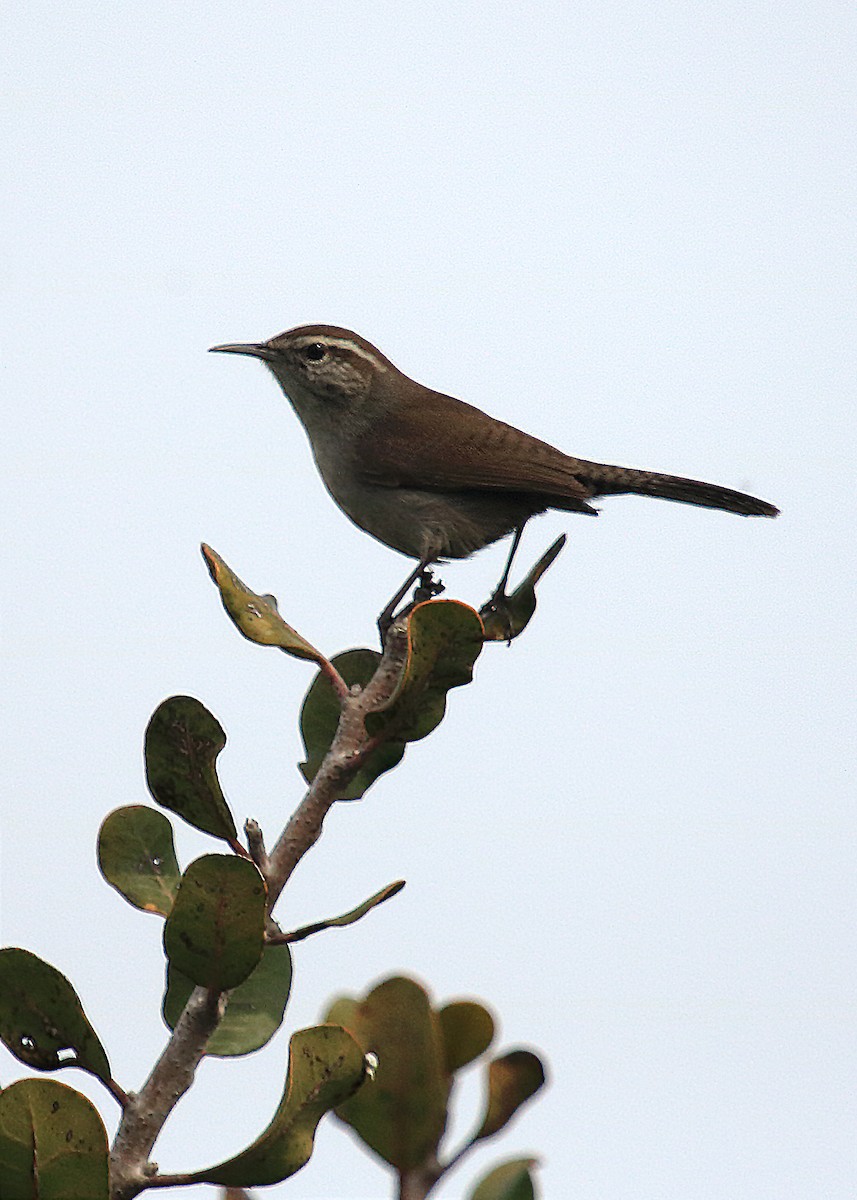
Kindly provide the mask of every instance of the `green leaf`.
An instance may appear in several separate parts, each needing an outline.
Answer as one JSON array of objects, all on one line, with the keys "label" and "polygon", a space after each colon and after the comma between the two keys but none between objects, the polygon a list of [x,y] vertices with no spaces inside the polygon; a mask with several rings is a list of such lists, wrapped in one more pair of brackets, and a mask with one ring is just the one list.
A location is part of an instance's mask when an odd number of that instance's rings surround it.
[{"label": "green leaf", "polygon": [[266,911],[266,887],[260,872],[249,860],[228,855],[208,855],[194,861],[182,876],[175,902],[164,928],[164,947],[171,964],[198,985],[216,991],[233,988],[247,979],[258,963],[262,952]]},{"label": "green leaf", "polygon": [[488,1067],[488,1091],[486,1109],[483,1121],[473,1141],[487,1138],[494,1135],[508,1123],[520,1107],[539,1091],[545,1082],[545,1073],[541,1061],[534,1053],[524,1050],[513,1050],[491,1062]]},{"label": "green leaf", "polygon": [[215,761],[226,742],[225,733],[216,718],[195,698],[184,696],[173,696],[160,704],[150,720],[145,737],[145,756],[147,783],[152,796],[159,805],[176,813],[194,827],[230,843],[236,839],[236,828],[217,779]]},{"label": "green leaf", "polygon": [[340,916],[305,926],[287,934],[279,935],[285,941],[292,944],[316,933],[329,928],[347,926],[359,920],[371,910],[400,892],[405,885],[405,880],[399,880],[385,887],[355,908]]},{"label": "green leaf", "polygon": [[[301,709],[300,726],[306,757],[299,767],[307,782],[312,782],[330,747],[337,729],[341,713],[341,705],[326,675],[319,672],[307,693]],[[404,753],[404,745],[401,740],[393,740],[380,745],[365,761],[349,783],[343,786],[339,798],[345,800],[359,799],[378,777],[398,764]],[[374,675],[381,658],[380,654],[370,649],[354,649],[335,656],[331,661],[348,686],[359,685],[363,688]]]},{"label": "green leaf", "polygon": [[248,639],[258,644],[276,646],[291,656],[320,663],[325,657],[283,620],[278,611],[275,598],[269,595],[259,595],[250,590],[234,573],[215,551],[203,543],[201,550],[212,578],[218,588],[224,608],[239,631]]},{"label": "green leaf", "polygon": [[194,1174],[191,1181],[243,1187],[264,1186],[278,1183],[296,1173],[310,1159],[317,1124],[324,1114],[360,1087],[366,1077],[363,1053],[356,1041],[341,1026],[323,1025],[296,1032],[290,1041],[288,1074],[282,1100],[269,1126],[252,1145],[235,1157],[218,1165]]},{"label": "green leaf", "polygon": [[88,1099],[73,1089],[57,1081],[27,1079],[12,1084],[0,1094],[0,1192],[4,1200],[107,1200],[109,1194],[107,1135],[99,1114]]},{"label": "green leaf", "polygon": [[111,1078],[110,1065],[100,1041],[85,1015],[80,1001],[69,980],[55,968],[28,951],[17,948],[0,949],[0,1037],[12,1054],[32,1068],[47,1071],[74,1065],[108,1083]]},{"label": "green leaf", "polygon": [[336,1109],[336,1115],[349,1125],[375,1153],[402,1172],[423,1165],[436,1151],[446,1124],[450,1079],[445,1066],[446,1054],[440,1022],[425,990],[415,981],[405,977],[393,977],[379,984],[365,999],[356,1003],[347,999],[337,1001],[330,1012],[349,1017],[349,1028],[365,1051],[376,1054],[379,1061],[374,1081]]},{"label": "green leaf", "polygon": [[472,1192],[468,1200],[535,1200],[536,1194],[531,1172],[537,1164],[537,1160],[529,1158],[506,1161],[495,1167],[485,1175]]},{"label": "green leaf", "polygon": [[[206,1053],[213,1056],[230,1057],[251,1053],[266,1044],[281,1026],[293,976],[291,954],[288,945],[265,946],[259,963],[248,978],[229,994],[224,1017],[207,1044]],[[195,985],[190,979],[168,963],[167,972],[167,986],[163,1004],[164,1019],[170,1029],[174,1028]]]},{"label": "green leaf", "polygon": [[471,1001],[458,1001],[449,1003],[439,1010],[439,1017],[445,1045],[447,1070],[451,1074],[468,1064],[488,1049],[494,1037],[495,1024],[490,1012],[481,1004]]},{"label": "green leaf", "polygon": [[475,610],[455,600],[432,600],[417,605],[408,619],[408,654],[398,686],[383,708],[367,716],[366,727],[370,734],[383,733],[407,742],[423,739],[439,724],[445,713],[447,691],[471,682],[474,664],[484,644],[482,625]]},{"label": "green leaf", "polygon": [[170,912],[179,883],[180,873],[174,849],[172,825],[164,815],[145,806],[127,806],[115,810],[107,816],[100,829],[98,843],[98,863],[104,878],[134,906],[142,910],[166,916]]},{"label": "green leaf", "polygon": [[537,562],[518,587],[497,606],[489,602],[480,611],[485,633],[485,640],[509,642],[524,630],[534,614],[536,607],[535,586],[561,551],[566,541],[566,535],[561,535]]},{"label": "green leaf", "polygon": [[353,998],[342,996],[336,999],[330,1004],[325,1018],[325,1022],[340,1025],[353,1034],[357,1028],[359,1001]]},{"label": "green leaf", "polygon": [[[483,645],[482,624],[474,610],[456,601],[430,601],[416,606],[408,621],[408,646],[406,660],[396,690],[384,707],[366,717],[367,732],[383,739],[340,793],[339,799],[359,799],[373,782],[402,759],[406,742],[422,739],[435,728],[444,715],[448,690],[471,681],[473,664]],[[300,767],[308,782],[312,782],[334,739],[341,713],[341,704],[325,674],[319,673],[308,692],[301,713],[301,730],[307,757]],[[365,687],[374,675],[382,658],[377,652],[367,649],[355,649],[336,656],[332,662],[347,685]]]}]

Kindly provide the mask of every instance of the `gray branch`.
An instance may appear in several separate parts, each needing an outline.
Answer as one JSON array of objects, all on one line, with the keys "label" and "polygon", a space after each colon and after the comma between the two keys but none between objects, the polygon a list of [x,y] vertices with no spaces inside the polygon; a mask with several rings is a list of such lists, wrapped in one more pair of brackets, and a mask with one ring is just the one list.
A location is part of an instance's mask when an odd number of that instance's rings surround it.
[{"label": "gray branch", "polygon": [[[376,673],[364,689],[353,688],[343,697],[341,714],[335,737],[315,777],[266,860],[259,835],[251,831],[251,850],[267,881],[269,913],[299,862],[320,837],[327,813],[378,742],[366,733],[365,716],[381,707],[389,699],[398,683],[407,653],[407,629],[397,621],[387,634],[383,656]],[[170,1113],[190,1087],[209,1040],[222,1019],[229,993],[211,993],[200,987],[195,988],[165,1048],[139,1094],[129,1096],[111,1152],[111,1200],[131,1200],[156,1180],[157,1168],[148,1158]]]}]

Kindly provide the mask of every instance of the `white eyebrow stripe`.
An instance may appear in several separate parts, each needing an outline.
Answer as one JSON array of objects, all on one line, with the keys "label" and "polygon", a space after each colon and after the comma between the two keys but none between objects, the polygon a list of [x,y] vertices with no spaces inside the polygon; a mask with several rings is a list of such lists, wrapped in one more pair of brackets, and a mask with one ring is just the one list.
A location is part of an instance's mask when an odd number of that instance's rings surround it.
[{"label": "white eyebrow stripe", "polygon": [[348,350],[369,363],[378,370],[384,371],[388,369],[387,364],[378,356],[370,350],[365,350],[350,339],[333,337],[329,335],[322,337],[307,337],[304,344],[310,345],[319,342],[341,349]]}]

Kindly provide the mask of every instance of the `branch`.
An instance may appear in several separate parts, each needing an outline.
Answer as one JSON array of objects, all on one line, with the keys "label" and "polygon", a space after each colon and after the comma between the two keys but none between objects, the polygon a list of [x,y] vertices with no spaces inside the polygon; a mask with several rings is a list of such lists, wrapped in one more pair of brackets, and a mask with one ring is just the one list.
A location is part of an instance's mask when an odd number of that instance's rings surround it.
[{"label": "branch", "polygon": [[391,628],[386,638],[383,656],[375,674],[365,688],[359,691],[350,690],[342,699],[342,712],[335,737],[313,781],[270,854],[266,879],[269,891],[269,909],[273,906],[301,859],[320,837],[324,818],[377,742],[366,734],[365,721],[367,714],[379,708],[393,693],[400,677],[407,654],[407,632],[405,626],[397,622]]},{"label": "branch", "polygon": [[225,1009],[226,993],[213,993],[197,986],[193,992],[163,1052],[139,1094],[129,1097],[111,1152],[111,1200],[130,1200],[151,1183],[154,1172],[148,1163],[149,1154],[169,1114],[191,1085],[209,1039],[217,1027]]},{"label": "branch", "polygon": [[[325,816],[378,741],[367,736],[365,717],[390,698],[399,680],[407,654],[407,628],[397,621],[387,634],[384,651],[376,673],[364,689],[344,690],[340,720],[334,739],[314,779],[266,860],[260,832],[251,827],[247,832],[252,855],[267,881],[269,913],[301,859],[320,837]],[[131,1200],[147,1187],[166,1186],[149,1160],[151,1150],[172,1109],[190,1087],[209,1040],[222,1019],[229,993],[214,993],[199,987],[195,988],[163,1052],[139,1094],[128,1099],[111,1152],[111,1200]]]}]

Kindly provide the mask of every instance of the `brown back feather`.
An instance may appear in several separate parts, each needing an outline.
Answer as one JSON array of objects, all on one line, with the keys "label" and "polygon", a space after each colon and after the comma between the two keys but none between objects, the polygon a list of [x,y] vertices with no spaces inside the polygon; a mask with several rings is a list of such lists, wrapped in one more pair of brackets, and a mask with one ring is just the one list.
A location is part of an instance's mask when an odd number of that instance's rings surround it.
[{"label": "brown back feather", "polygon": [[592,511],[585,501],[593,492],[574,475],[577,463],[554,447],[488,415],[473,406],[444,394],[418,388],[406,409],[389,412],[382,424],[355,446],[355,459],[364,481],[378,486],[447,491],[499,490],[546,496],[548,506],[575,508],[581,511]]}]

